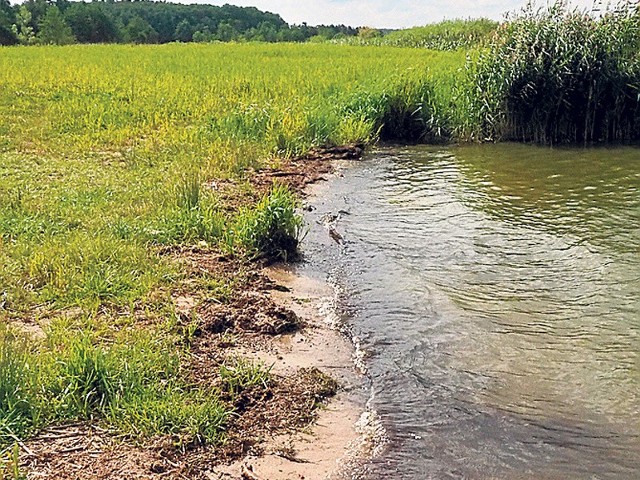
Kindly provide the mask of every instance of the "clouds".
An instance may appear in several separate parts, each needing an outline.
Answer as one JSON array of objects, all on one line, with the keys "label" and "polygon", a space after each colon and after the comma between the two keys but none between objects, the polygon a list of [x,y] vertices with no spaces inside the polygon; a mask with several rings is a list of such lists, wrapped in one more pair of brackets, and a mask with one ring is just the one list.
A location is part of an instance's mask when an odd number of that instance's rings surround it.
[{"label": "clouds", "polygon": [[[402,28],[434,22],[447,18],[486,17],[500,19],[504,13],[518,9],[524,4],[526,0],[363,0],[222,0],[195,0],[199,3],[208,3],[219,5],[226,3],[242,6],[254,6],[260,9],[280,14],[288,23],[297,24],[304,22],[311,24],[345,24],[353,26],[371,26],[381,28]],[[573,3],[581,7],[591,6],[593,0],[572,0]],[[194,0],[178,0],[184,3],[189,3]]]}]

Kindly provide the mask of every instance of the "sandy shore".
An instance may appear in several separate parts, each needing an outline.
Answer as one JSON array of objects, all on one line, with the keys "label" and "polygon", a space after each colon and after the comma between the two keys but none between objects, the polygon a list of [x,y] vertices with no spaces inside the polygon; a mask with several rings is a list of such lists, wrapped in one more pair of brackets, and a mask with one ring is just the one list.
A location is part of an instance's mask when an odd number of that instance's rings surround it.
[{"label": "sandy shore", "polygon": [[[339,383],[339,391],[319,413],[316,422],[305,431],[288,433],[267,439],[263,455],[248,457],[231,465],[217,469],[220,478],[248,478],[278,480],[302,479],[309,480],[336,480],[360,478],[364,471],[364,464],[384,445],[384,432],[376,415],[367,408],[363,387],[364,380],[355,363],[355,349],[350,339],[340,331],[333,318],[338,300],[334,288],[327,283],[307,277],[296,271],[295,266],[281,265],[264,269],[263,273],[277,284],[285,286],[287,291],[273,291],[270,296],[278,305],[292,310],[305,321],[305,328],[294,334],[277,338],[272,344],[273,349],[268,351],[262,349],[250,350],[245,347],[237,353],[259,360],[272,367],[274,373],[287,376],[302,368],[316,367]],[[320,196],[327,187],[327,182],[313,182],[304,189],[309,201]],[[349,166],[348,160],[332,161],[336,173]]]},{"label": "sandy shore", "polygon": [[320,412],[316,423],[306,431],[289,433],[266,439],[265,454],[259,457],[250,456],[229,466],[219,467],[216,471],[220,478],[256,478],[277,480],[302,479],[352,478],[352,470],[367,453],[367,440],[358,426],[364,407],[357,399],[354,390],[359,388],[360,380],[355,372],[352,358],[353,348],[348,339],[330,326],[321,313],[326,302],[332,301],[333,291],[328,285],[297,275],[290,269],[283,267],[265,269],[264,273],[280,285],[286,286],[289,292],[273,292],[272,297],[277,303],[293,310],[306,322],[306,328],[292,335],[282,336],[274,341],[270,350],[240,348],[238,354],[259,360],[272,367],[273,374],[289,375],[301,368],[315,367],[337,380],[340,386],[338,394]]}]

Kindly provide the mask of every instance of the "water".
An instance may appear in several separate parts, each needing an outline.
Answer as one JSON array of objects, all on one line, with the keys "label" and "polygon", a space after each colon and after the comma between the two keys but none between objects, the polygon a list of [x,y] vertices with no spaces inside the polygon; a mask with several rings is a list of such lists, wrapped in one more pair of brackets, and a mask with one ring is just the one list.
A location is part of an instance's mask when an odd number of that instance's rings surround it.
[{"label": "water", "polygon": [[[502,145],[437,149],[421,147],[380,152],[344,171],[343,177],[332,180],[308,217],[313,226],[304,247],[315,271],[325,271],[343,290],[350,329],[364,350],[372,404],[382,420],[390,440],[383,454],[369,464],[367,478],[440,479],[640,479],[640,150],[632,148],[580,150],[553,150],[528,146]],[[331,226],[346,240],[343,246],[330,239],[326,226]]]}]

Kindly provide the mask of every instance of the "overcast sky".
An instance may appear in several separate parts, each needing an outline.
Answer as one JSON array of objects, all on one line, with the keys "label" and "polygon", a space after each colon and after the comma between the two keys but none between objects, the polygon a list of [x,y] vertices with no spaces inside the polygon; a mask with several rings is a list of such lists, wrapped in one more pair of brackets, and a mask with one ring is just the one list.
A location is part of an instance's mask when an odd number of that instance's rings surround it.
[{"label": "overcast sky", "polygon": [[[445,19],[476,17],[487,17],[499,20],[505,12],[516,10],[525,4],[527,0],[356,0],[222,0],[195,0],[199,3],[207,3],[217,5],[228,3],[240,6],[254,6],[260,9],[280,14],[284,20],[291,24],[306,22],[311,25],[322,24],[346,24],[352,26],[370,26],[380,28],[402,28],[425,24]],[[572,0],[573,4],[582,7],[591,6],[594,0]],[[194,3],[194,0],[178,0],[182,3]]]}]

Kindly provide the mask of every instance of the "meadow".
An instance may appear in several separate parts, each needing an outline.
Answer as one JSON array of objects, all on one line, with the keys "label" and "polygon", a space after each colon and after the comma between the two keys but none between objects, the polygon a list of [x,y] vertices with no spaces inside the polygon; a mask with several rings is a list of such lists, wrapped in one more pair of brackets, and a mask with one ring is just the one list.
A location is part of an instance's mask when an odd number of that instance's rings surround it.
[{"label": "meadow", "polygon": [[[221,441],[232,411],[220,398],[225,392],[204,390],[186,380],[182,367],[189,355],[189,336],[198,326],[181,326],[171,295],[188,278],[184,264],[165,252],[191,246],[246,257],[283,254],[271,240],[277,233],[296,238],[303,228],[294,212],[298,201],[286,188],[276,187],[257,204],[233,205],[214,186],[226,181],[242,199],[253,171],[307,152],[312,146],[375,142],[378,138],[419,140],[440,135],[447,129],[448,112],[444,107],[465,59],[464,52],[435,52],[414,49],[278,44],[171,44],[159,46],[83,45],[0,49],[0,296],[0,444],[9,445],[53,422],[94,419],[136,439],[161,434],[178,436],[188,443],[215,443]],[[242,363],[234,369],[247,385],[263,381],[268,372],[253,364]],[[204,275],[194,281],[212,297],[225,290],[220,279]],[[220,372],[222,389],[232,381],[225,380],[225,370]]]}]

